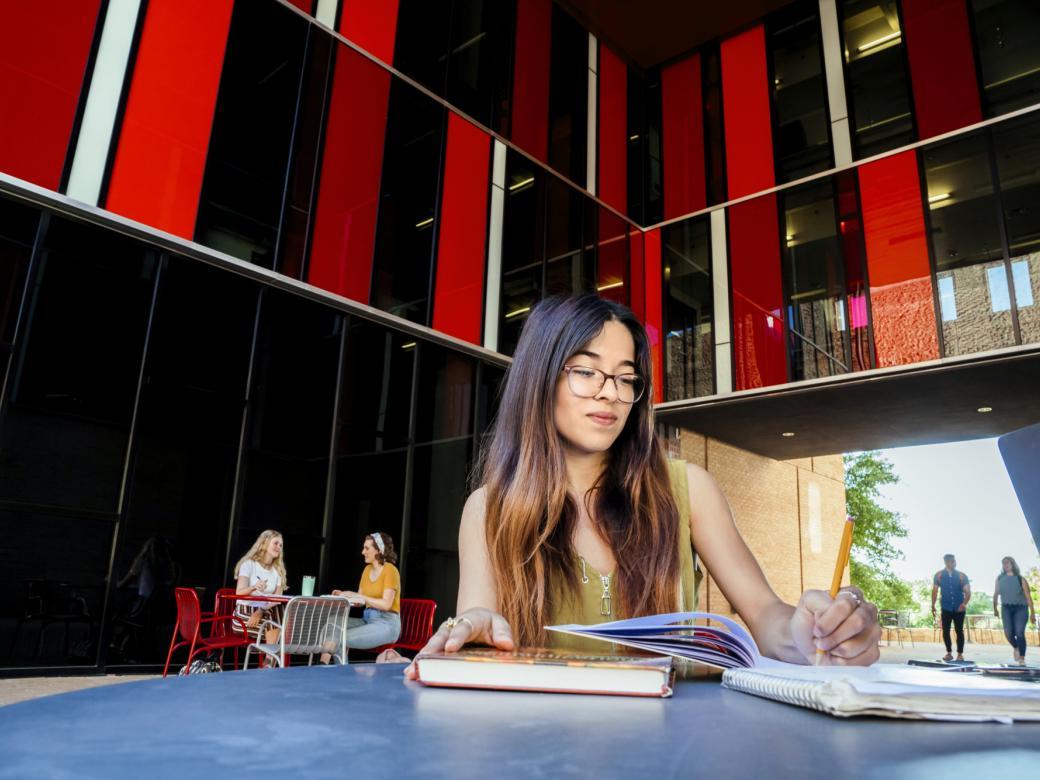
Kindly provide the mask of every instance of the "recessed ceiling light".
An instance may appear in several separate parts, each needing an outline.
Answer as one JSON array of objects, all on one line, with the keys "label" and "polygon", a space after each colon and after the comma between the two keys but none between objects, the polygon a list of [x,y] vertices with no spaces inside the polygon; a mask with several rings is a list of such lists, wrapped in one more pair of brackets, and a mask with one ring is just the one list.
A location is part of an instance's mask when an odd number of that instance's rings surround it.
[{"label": "recessed ceiling light", "polygon": [[977,409],[977,412],[982,413],[988,413],[992,411],[993,411],[992,407],[986,406],[982,406]]},{"label": "recessed ceiling light", "polygon": [[783,432],[782,431],[781,436],[787,438],[794,437],[796,433],[788,431],[787,432]]}]

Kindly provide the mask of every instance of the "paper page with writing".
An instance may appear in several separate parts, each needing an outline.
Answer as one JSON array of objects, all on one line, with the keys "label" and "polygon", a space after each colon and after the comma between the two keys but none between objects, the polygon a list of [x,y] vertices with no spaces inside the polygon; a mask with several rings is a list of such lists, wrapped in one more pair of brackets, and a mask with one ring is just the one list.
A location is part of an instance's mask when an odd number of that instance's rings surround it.
[{"label": "paper page with writing", "polygon": [[[795,666],[762,656],[751,634],[737,622],[723,616],[701,612],[682,612],[661,614],[591,625],[572,624],[546,627],[550,631],[595,639],[702,663],[722,669],[757,667],[782,668]],[[691,621],[709,621],[716,624],[696,624]]]}]

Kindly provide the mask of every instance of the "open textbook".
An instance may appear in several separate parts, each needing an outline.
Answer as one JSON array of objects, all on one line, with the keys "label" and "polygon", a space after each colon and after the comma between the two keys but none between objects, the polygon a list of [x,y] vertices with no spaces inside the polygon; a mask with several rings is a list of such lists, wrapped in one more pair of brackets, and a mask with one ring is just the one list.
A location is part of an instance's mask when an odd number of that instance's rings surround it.
[{"label": "open textbook", "polygon": [[[876,664],[870,667],[808,666],[786,663],[762,656],[749,632],[733,620],[715,614],[691,612],[658,615],[587,626],[577,625],[551,626],[548,630],[586,637],[707,664],[724,670],[722,685],[727,688],[844,717],[866,715],[935,720],[990,721],[1040,720],[1040,683],[1000,679],[976,674],[891,664]],[[692,621],[709,622],[716,625],[693,625]]]}]

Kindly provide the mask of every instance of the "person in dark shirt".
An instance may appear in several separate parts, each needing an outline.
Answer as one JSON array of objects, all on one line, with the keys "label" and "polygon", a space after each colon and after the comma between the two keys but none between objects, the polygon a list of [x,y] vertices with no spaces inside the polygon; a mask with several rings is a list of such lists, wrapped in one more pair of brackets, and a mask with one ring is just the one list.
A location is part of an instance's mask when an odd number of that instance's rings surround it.
[{"label": "person in dark shirt", "polygon": [[957,660],[964,660],[963,653],[965,638],[963,625],[967,607],[971,597],[970,583],[967,576],[956,570],[956,560],[954,555],[947,553],[944,557],[945,567],[934,574],[931,604],[931,609],[934,620],[937,595],[941,592],[941,617],[942,635],[946,650],[943,660],[953,660],[950,630],[951,622],[956,630],[957,642]]}]

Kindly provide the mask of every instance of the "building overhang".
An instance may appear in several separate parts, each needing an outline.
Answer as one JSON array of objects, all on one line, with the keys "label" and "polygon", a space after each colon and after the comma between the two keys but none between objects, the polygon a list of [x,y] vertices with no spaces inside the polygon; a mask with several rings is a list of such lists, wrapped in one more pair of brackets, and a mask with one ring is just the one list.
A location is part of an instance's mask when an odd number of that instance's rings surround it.
[{"label": "building overhang", "polygon": [[780,460],[883,448],[940,443],[997,436],[1040,421],[1040,344],[1025,346],[766,388],[661,404],[656,407],[656,421],[700,433],[761,455]]},{"label": "building overhang", "polygon": [[587,29],[635,64],[645,69],[673,59],[704,43],[739,31],[778,9],[789,4],[792,0],[731,0],[727,2],[680,2],[668,0],[561,0],[561,4]]}]

